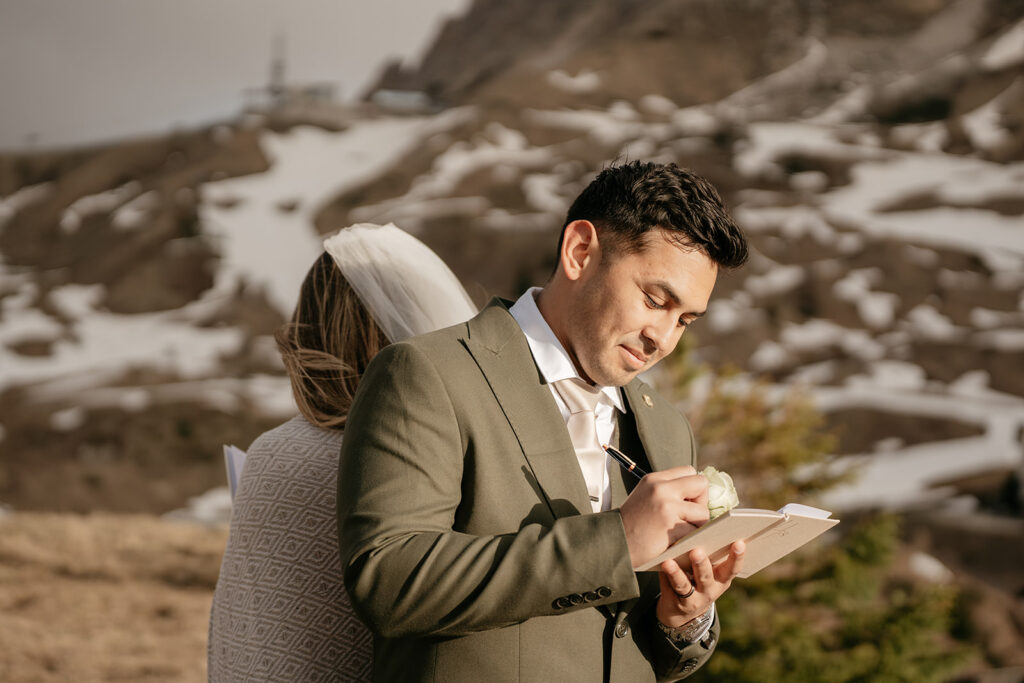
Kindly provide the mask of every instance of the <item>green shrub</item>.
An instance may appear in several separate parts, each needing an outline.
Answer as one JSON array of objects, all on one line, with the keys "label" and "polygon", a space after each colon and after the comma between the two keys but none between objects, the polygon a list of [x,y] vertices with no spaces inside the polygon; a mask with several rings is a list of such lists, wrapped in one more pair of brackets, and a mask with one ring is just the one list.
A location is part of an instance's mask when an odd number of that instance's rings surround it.
[{"label": "green shrub", "polygon": [[[895,571],[894,562],[900,548],[900,519],[892,515],[876,515],[857,522],[850,520],[822,538],[748,579],[738,579],[717,604],[723,629],[715,656],[690,680],[742,682],[936,682],[948,680],[977,656],[975,647],[959,639],[955,623],[957,589],[911,580]],[[778,390],[764,380],[751,380],[730,369],[716,375],[691,363],[693,342],[689,340],[665,363],[677,396],[685,401],[701,448],[701,462],[729,472],[735,479],[742,506],[774,509],[788,502],[814,503],[814,496],[842,480],[827,465],[836,443],[834,436],[824,431],[824,420],[807,395],[798,389]],[[706,382],[693,381],[703,375]]]}]

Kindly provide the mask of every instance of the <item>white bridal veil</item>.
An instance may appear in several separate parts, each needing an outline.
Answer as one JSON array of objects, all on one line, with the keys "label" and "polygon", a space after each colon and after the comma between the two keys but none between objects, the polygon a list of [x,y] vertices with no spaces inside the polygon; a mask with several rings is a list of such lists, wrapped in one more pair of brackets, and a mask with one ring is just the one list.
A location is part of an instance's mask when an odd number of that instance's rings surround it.
[{"label": "white bridal veil", "polygon": [[393,342],[465,321],[477,313],[477,309],[460,283],[448,267],[429,247],[393,224],[381,225],[361,223],[342,229],[324,241],[324,247],[388,339]]}]

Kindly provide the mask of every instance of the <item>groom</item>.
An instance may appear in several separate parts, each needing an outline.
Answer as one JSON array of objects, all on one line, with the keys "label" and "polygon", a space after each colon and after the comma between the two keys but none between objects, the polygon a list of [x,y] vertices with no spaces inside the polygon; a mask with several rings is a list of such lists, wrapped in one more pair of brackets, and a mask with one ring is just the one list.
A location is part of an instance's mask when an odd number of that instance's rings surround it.
[{"label": "groom", "polygon": [[[387,347],[374,359],[364,376],[348,418],[341,456],[338,511],[346,584],[358,612],[374,632],[376,681],[651,681],[682,679],[710,658],[719,630],[714,604],[740,569],[743,545],[736,543],[728,560],[714,567],[698,550],[691,554],[692,576],[670,560],[657,573],[632,570],[708,519],[706,480],[697,474],[694,438],[688,423],[668,402],[636,377],[673,350],[687,326],[704,314],[720,268],[739,267],[747,256],[746,241],[708,181],[677,166],[637,162],[605,169],[571,205],[560,241],[556,271],[543,289],[530,289],[511,307],[497,298],[469,322]],[[602,444],[612,443],[651,473],[639,481],[603,454]]]}]

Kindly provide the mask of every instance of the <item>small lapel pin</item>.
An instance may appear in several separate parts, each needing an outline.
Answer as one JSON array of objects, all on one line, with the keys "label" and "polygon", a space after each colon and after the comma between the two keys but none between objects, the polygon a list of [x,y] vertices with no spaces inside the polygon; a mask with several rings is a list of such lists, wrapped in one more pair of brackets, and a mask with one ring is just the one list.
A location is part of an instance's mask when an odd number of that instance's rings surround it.
[{"label": "small lapel pin", "polygon": [[645,394],[643,394],[643,400],[645,404],[649,407],[653,407],[653,401],[649,395]]}]

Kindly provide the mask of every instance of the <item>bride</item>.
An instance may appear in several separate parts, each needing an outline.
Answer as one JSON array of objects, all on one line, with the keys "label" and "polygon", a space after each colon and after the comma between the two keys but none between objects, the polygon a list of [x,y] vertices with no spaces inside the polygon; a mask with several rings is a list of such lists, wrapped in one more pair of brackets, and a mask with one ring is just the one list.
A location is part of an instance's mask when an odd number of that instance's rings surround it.
[{"label": "bride", "polygon": [[292,319],[275,335],[300,415],[258,437],[250,447],[233,506],[229,536],[211,609],[208,649],[209,681],[370,681],[373,638],[354,613],[344,588],[337,538],[336,501],[339,451],[348,412],[361,375],[374,355],[386,344],[461,322],[476,314],[476,308],[447,266],[425,245],[393,225],[359,224],[342,230],[324,241],[325,251],[306,274]]}]

